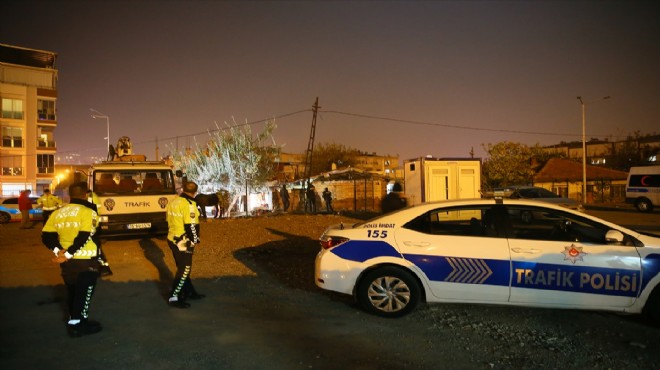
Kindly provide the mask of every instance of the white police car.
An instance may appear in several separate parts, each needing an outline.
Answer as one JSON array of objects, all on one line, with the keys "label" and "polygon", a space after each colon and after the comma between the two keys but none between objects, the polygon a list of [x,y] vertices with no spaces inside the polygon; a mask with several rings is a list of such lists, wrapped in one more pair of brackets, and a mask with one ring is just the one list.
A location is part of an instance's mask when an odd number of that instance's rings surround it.
[{"label": "white police car", "polygon": [[[475,199],[423,204],[407,208],[350,226],[336,225],[327,229],[320,239],[322,249],[317,256],[315,266],[315,283],[319,288],[353,295],[364,310],[386,317],[398,317],[410,312],[421,301],[499,304],[559,308],[604,310],[633,313],[645,313],[660,323],[660,238],[622,227],[586,214],[543,202],[524,200]],[[524,211],[545,215],[524,222],[517,216]]]},{"label": "white police car", "polygon": [[[17,222],[21,220],[21,215],[20,211],[18,207],[18,197],[11,197],[9,198],[0,198],[0,224],[4,223],[13,222]],[[38,197],[30,197],[33,209],[29,211],[30,219],[33,221],[37,220],[41,220],[43,215],[41,208],[37,208],[37,203]]]}]

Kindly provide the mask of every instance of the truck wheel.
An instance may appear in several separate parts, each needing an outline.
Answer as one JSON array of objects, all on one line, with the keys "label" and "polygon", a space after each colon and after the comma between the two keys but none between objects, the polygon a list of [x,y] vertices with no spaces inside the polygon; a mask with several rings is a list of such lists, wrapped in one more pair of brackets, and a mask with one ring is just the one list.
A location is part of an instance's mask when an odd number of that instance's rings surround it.
[{"label": "truck wheel", "polygon": [[653,205],[649,199],[643,198],[641,198],[636,201],[636,208],[641,212],[651,212],[653,209]]},{"label": "truck wheel", "polygon": [[359,303],[366,311],[379,316],[391,318],[402,316],[412,311],[419,302],[421,295],[420,286],[412,275],[403,269],[391,266],[376,269],[366,274],[359,282],[356,292],[356,298]]}]

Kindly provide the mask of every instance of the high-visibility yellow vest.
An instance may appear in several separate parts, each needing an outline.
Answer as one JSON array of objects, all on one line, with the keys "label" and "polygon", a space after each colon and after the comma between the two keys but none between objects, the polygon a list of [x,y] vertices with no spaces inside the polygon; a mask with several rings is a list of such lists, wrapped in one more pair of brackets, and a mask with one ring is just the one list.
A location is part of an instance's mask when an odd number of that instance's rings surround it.
[{"label": "high-visibility yellow vest", "polygon": [[178,238],[182,236],[185,232],[185,224],[199,224],[199,217],[200,213],[194,200],[190,200],[181,196],[177,196],[169,203],[167,211],[168,235],[168,240],[173,241],[175,237]]},{"label": "high-visibility yellow vest", "polygon": [[98,254],[98,247],[94,242],[91,237],[95,234],[98,221],[98,216],[95,211],[83,205],[71,203],[54,212],[49,218],[47,222],[44,226],[42,232],[54,232],[58,233],[61,246],[67,251],[73,245],[74,239],[78,236],[79,232],[90,232],[90,236],[82,248],[81,248],[73,254],[73,259],[89,259],[96,258]]},{"label": "high-visibility yellow vest", "polygon": [[54,195],[50,194],[44,194],[37,200],[37,204],[41,205],[43,210],[48,210],[46,211],[55,210],[62,205],[62,202],[60,198]]}]

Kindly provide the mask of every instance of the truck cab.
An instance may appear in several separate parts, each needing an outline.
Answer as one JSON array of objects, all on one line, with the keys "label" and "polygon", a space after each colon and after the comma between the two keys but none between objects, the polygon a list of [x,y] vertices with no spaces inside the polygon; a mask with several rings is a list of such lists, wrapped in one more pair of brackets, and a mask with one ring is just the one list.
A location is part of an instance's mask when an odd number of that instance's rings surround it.
[{"label": "truck cab", "polygon": [[163,162],[148,161],[134,162],[110,161],[94,164],[88,174],[88,187],[93,193],[93,201],[97,204],[99,217],[99,228],[102,236],[141,234],[157,235],[167,233],[166,213],[169,202],[177,195],[174,175],[170,166]]}]

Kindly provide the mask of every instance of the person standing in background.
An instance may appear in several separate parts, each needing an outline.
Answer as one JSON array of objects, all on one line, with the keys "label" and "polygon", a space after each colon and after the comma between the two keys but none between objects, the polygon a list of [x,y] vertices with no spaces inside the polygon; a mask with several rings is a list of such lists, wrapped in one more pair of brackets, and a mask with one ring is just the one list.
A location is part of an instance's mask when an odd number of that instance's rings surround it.
[{"label": "person standing in background", "polygon": [[316,212],[316,194],[314,185],[312,185],[309,181],[307,184],[307,188],[305,192],[305,213],[309,212],[310,213],[315,214]]},{"label": "person standing in background", "polygon": [[283,211],[286,213],[290,205],[290,200],[288,191],[285,184],[283,184],[280,190],[280,197],[282,201],[283,205]]},{"label": "person standing in background", "polygon": [[21,192],[18,199],[18,207],[22,217],[20,227],[21,229],[25,229],[32,228],[32,226],[29,227],[27,226],[30,219],[29,211],[32,210],[32,203],[30,197],[32,191],[28,189]]},{"label": "person standing in background", "polygon": [[195,300],[205,298],[204,294],[199,294],[194,288],[191,282],[190,276],[192,268],[192,260],[195,247],[200,241],[200,227],[199,220],[200,212],[194,199],[198,189],[197,184],[191,181],[187,181],[183,185],[181,194],[173,199],[169,204],[167,210],[168,236],[167,234],[168,245],[172,251],[177,269],[174,279],[170,296],[167,301],[171,307],[186,309],[191,306],[186,300],[190,299]]},{"label": "person standing in background", "polygon": [[392,191],[385,196],[382,200],[381,204],[381,208],[383,213],[387,213],[403,208],[407,206],[407,198],[403,194],[403,189],[400,183],[396,182],[393,186]]},{"label": "person standing in background", "polygon": [[325,202],[326,206],[326,211],[331,214],[335,212],[332,206],[332,193],[328,190],[327,186],[322,193],[322,196]]},{"label": "person standing in background", "polygon": [[[97,245],[98,249],[98,259],[100,266],[99,272],[101,277],[105,276],[109,276],[113,275],[113,273],[108,262],[107,258],[102,249],[102,245],[100,237],[99,237]],[[91,190],[87,190],[87,201],[93,205],[98,214],[99,200],[97,194]],[[100,235],[101,229],[97,230],[97,234]]]},{"label": "person standing in background", "polygon": [[38,207],[42,209],[43,213],[43,224],[45,225],[47,221],[50,216],[54,211],[62,206],[62,200],[57,196],[51,193],[49,188],[45,188],[43,194],[37,201]]},{"label": "person standing in background", "polygon": [[102,330],[100,323],[88,319],[89,309],[99,274],[98,247],[100,243],[96,228],[98,224],[98,215],[96,211],[96,206],[86,200],[87,183],[82,182],[73,184],[69,187],[70,203],[54,212],[42,230],[42,243],[56,254],[52,261],[60,265],[61,275],[67,288],[68,296],[69,317],[67,325],[68,336],[75,337],[97,333]]}]

